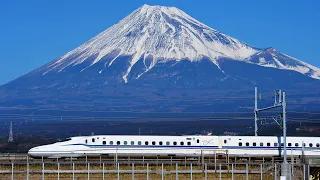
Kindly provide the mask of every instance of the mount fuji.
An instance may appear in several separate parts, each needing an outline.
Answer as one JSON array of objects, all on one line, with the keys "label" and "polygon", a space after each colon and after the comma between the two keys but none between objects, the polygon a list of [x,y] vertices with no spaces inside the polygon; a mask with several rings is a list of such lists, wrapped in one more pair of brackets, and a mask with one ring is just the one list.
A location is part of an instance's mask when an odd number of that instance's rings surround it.
[{"label": "mount fuji", "polygon": [[[267,89],[281,88],[292,94],[292,109],[299,109],[303,103],[313,110],[319,108],[319,105],[314,106],[318,99],[317,92],[308,93],[310,89],[320,89],[320,69],[295,58],[291,57],[272,48],[257,48],[217,31],[193,18],[178,8],[172,7],[143,5],[120,21],[70,52],[27,74],[2,86],[0,90],[0,105],[7,107],[22,107],[67,109],[71,110],[86,109],[112,111],[165,111],[169,112],[178,110],[183,111],[241,111],[251,109],[252,89],[256,86]],[[239,100],[240,95],[244,98]]]}]

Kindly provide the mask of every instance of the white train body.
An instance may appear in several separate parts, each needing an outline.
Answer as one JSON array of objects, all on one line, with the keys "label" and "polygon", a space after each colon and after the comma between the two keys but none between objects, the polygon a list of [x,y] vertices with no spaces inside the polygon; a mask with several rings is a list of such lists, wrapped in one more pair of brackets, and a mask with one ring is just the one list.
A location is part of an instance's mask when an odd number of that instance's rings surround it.
[{"label": "white train body", "polygon": [[[148,136],[126,135],[98,135],[94,136],[89,136],[73,137],[63,142],[58,142],[53,144],[35,147],[29,150],[28,154],[32,157],[41,158],[83,157],[88,156],[203,156],[211,156],[215,154],[227,154],[230,156],[265,156],[281,156],[283,153],[283,141],[282,137],[270,136]],[[298,156],[302,155],[314,157],[320,157],[320,137],[287,137],[287,149],[288,155]]]}]

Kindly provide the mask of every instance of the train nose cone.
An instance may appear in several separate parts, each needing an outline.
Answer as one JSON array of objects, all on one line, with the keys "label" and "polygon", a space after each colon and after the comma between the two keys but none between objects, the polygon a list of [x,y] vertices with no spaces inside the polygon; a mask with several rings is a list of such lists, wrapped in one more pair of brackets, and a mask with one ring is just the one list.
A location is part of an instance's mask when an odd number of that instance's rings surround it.
[{"label": "train nose cone", "polygon": [[33,158],[35,157],[39,157],[37,155],[37,152],[36,152],[38,148],[34,147],[36,148],[32,148],[28,151],[28,155]]}]

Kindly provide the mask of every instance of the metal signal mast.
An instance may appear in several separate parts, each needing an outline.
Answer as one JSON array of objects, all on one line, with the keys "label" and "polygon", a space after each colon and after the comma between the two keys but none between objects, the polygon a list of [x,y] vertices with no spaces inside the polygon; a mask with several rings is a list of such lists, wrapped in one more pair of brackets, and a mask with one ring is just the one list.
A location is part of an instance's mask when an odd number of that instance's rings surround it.
[{"label": "metal signal mast", "polygon": [[9,135],[8,142],[13,142],[14,141],[13,138],[12,123],[12,120],[10,123],[10,130]]},{"label": "metal signal mast", "polygon": [[[259,119],[258,113],[262,111],[264,111],[283,106],[283,113],[282,111],[283,117],[283,121],[285,121],[286,110],[286,103],[285,96],[285,92],[280,91],[282,90],[277,90],[275,93],[275,101],[273,106],[271,106],[264,108],[258,109],[258,90],[256,86],[255,89],[255,105],[254,109],[255,121],[255,136],[258,136],[258,124],[257,122]],[[284,127],[281,127],[285,129],[285,122],[283,124]],[[259,94],[261,100],[261,95],[259,92]],[[279,123],[274,119],[279,125],[281,124]]]},{"label": "metal signal mast", "polygon": [[277,122],[277,123],[283,130],[283,161],[281,169],[281,177],[283,177],[284,178],[289,176],[289,166],[287,160],[287,153],[286,149],[287,145],[286,140],[286,94],[280,90],[277,90],[275,93],[275,101],[273,106],[265,107],[267,108],[258,109],[258,90],[256,86],[255,89],[255,105],[254,109],[255,119],[255,136],[258,136],[258,127],[257,122],[259,119],[258,114],[259,112],[275,108],[283,106],[282,107],[282,112],[281,117],[282,121],[282,125],[281,127],[281,123],[276,120],[278,119],[272,119]]}]

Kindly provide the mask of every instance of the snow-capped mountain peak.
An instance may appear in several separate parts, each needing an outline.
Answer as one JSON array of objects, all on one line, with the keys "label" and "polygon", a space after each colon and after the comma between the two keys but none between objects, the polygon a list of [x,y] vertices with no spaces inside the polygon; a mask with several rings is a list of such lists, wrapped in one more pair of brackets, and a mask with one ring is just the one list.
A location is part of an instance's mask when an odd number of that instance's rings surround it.
[{"label": "snow-capped mountain peak", "polygon": [[160,62],[177,61],[187,60],[193,62],[204,59],[208,59],[224,73],[216,59],[225,58],[252,63],[262,66],[296,71],[316,79],[320,79],[320,69],[279,52],[272,48],[262,50],[249,45],[217,31],[198,21],[181,10],[175,7],[155,6],[143,5],[124,18],[118,23],[112,26],[80,46],[40,69],[43,75],[49,72],[59,72],[66,71],[67,68],[79,65],[86,66],[79,70],[81,72],[88,70],[97,63],[103,63],[104,67],[99,69],[99,74],[108,69],[113,67],[114,63],[119,61],[123,57],[130,57],[125,67],[125,71],[121,72],[123,81],[127,83],[129,75],[134,67],[141,63],[144,65],[143,69],[135,76],[136,80],[149,71]]},{"label": "snow-capped mountain peak", "polygon": [[139,61],[148,57],[153,59],[153,62],[147,67],[147,71],[153,67],[159,60],[163,61],[172,60],[184,60],[197,61],[204,57],[211,59],[213,63],[218,64],[215,60],[221,57],[226,57],[236,59],[244,59],[257,52],[254,48],[236,39],[232,38],[217,31],[196,20],[179,9],[174,7],[155,6],[144,5],[137,9],[118,23],[112,26],[79,47],[61,57],[50,65],[45,73],[54,70],[62,71],[67,67],[83,63],[90,57],[95,56],[95,58],[91,63],[92,66],[109,54],[117,52],[113,60],[107,65],[110,66],[120,56],[133,56],[126,73],[123,77],[124,81],[127,82],[127,77],[130,72],[132,67]]}]

